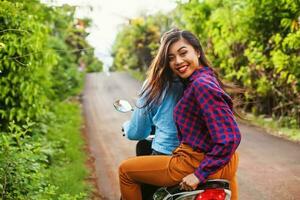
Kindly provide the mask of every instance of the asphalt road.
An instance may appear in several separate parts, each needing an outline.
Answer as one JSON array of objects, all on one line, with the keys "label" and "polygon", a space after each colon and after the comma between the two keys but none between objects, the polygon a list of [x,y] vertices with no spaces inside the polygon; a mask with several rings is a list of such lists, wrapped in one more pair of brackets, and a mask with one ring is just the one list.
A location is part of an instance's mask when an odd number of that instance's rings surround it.
[{"label": "asphalt road", "polygon": [[[84,114],[86,121],[86,128],[89,145],[92,155],[95,159],[96,171],[99,190],[102,196],[101,199],[118,200],[120,197],[118,181],[118,167],[121,161],[135,154],[135,141],[129,141],[122,136],[121,129],[122,123],[130,118],[130,113],[127,114],[116,112],[113,106],[113,102],[118,99],[126,99],[134,103],[142,83],[135,80],[125,73],[93,73],[86,76],[85,88],[83,96],[83,104]],[[300,200],[300,145],[285,140],[265,133],[262,129],[240,123],[240,127],[242,134],[242,142],[238,149],[240,156],[240,163],[238,171],[239,191],[240,200]]]}]

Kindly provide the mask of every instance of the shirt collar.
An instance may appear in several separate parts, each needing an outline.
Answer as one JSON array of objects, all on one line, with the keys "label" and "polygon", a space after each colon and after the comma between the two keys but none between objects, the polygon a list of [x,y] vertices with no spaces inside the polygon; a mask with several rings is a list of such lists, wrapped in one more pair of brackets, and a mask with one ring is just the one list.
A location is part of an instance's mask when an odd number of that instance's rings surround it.
[{"label": "shirt collar", "polygon": [[212,75],[214,74],[213,70],[209,67],[205,66],[201,66],[200,69],[195,70],[189,78],[188,77],[188,82],[192,82],[202,74],[208,74]]}]

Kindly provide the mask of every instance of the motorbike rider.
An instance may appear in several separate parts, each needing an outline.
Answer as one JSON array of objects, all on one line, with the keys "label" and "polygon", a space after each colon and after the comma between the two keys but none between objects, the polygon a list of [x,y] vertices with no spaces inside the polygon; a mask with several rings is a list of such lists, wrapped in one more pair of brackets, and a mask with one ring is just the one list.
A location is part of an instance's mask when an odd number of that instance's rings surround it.
[{"label": "motorbike rider", "polygon": [[[173,118],[173,110],[176,104],[182,95],[183,85],[178,78],[174,77],[172,82],[164,91],[161,97],[159,102],[152,107],[151,110],[147,107],[143,107],[144,103],[143,95],[137,101],[136,109],[132,113],[130,121],[125,122],[122,127],[127,138],[131,140],[138,140],[142,141],[141,145],[148,145],[147,140],[143,141],[143,139],[147,138],[150,134],[155,128],[155,136],[153,140],[151,145],[152,151],[150,154],[155,155],[171,155],[173,150],[179,145],[179,141],[177,137],[177,132],[175,124]],[[144,150],[143,149],[147,149],[147,147],[137,147],[138,154],[147,155],[147,153],[138,153]]]},{"label": "motorbike rider", "polygon": [[[130,121],[125,122],[122,127],[127,138],[131,140],[138,140],[142,141],[137,144],[137,155],[146,155],[150,154],[155,155],[171,155],[174,149],[179,146],[179,141],[177,137],[177,129],[173,117],[173,112],[174,108],[178,101],[181,97],[183,93],[183,84],[179,78],[179,77],[174,74],[171,75],[171,81],[167,84],[163,91],[158,98],[156,102],[151,102],[151,108],[148,107],[149,102],[145,101],[145,96],[148,95],[144,87],[148,84],[147,81],[151,79],[151,75],[149,73],[146,81],[144,82],[141,92],[140,97],[137,101],[137,108],[133,112]],[[143,139],[147,138],[152,132],[155,132],[155,137],[150,145],[151,145],[152,152],[143,152],[146,145],[149,145],[149,141]],[[162,37],[160,42],[162,42],[164,38]]]},{"label": "motorbike rider", "polygon": [[[136,109],[132,113],[130,121],[125,122],[122,127],[126,137],[131,140],[139,140],[136,146],[136,156],[147,155],[171,155],[173,150],[179,145],[179,141],[177,137],[177,132],[174,120],[173,119],[173,110],[176,104],[182,95],[183,89],[183,85],[179,79],[175,75],[171,85],[165,89],[161,97],[161,101],[156,104],[150,109],[142,106],[145,104],[143,96],[140,97],[137,101]],[[142,184],[141,188],[143,199],[147,199],[153,195],[153,194],[159,187],[147,184]],[[153,140],[148,140],[144,139],[154,132],[155,136]]]}]

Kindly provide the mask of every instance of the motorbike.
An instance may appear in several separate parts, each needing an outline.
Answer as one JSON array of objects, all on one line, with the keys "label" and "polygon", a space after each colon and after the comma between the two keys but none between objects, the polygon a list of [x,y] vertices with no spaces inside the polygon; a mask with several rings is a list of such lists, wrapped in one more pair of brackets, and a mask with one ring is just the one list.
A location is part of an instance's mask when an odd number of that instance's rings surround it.
[{"label": "motorbike", "polygon": [[[229,181],[222,179],[213,179],[206,182],[207,183],[199,184],[195,190],[189,191],[182,190],[180,186],[176,185],[171,187],[158,187],[153,194],[153,191],[150,196],[148,193],[148,197],[143,195],[143,199],[150,200],[230,200],[231,194]],[[136,156],[143,155],[151,155],[152,151],[151,146],[152,141],[155,136],[155,128],[152,128],[151,134],[144,140],[138,141],[136,148]],[[125,113],[134,111],[133,106],[126,100],[120,99],[122,100],[116,100],[113,104],[116,110],[120,112]],[[123,128],[121,132],[124,132]],[[125,134],[122,135],[125,136]]]}]

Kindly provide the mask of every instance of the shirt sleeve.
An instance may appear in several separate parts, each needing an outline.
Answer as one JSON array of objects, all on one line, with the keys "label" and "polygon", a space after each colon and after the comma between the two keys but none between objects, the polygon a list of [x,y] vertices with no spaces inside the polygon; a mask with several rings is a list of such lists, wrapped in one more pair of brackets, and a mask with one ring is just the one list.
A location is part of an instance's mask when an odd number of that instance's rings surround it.
[{"label": "shirt sleeve", "polygon": [[196,100],[200,107],[202,117],[206,125],[207,130],[207,134],[209,134],[212,142],[212,147],[210,151],[206,153],[204,158],[197,169],[196,168],[195,174],[201,182],[205,182],[208,176],[214,173],[218,170],[224,166],[230,161],[231,157],[240,143],[241,137],[240,132],[234,117],[232,110],[232,101],[230,97],[223,91],[213,78],[206,78],[202,77],[197,79],[193,82],[193,88]]},{"label": "shirt sleeve", "polygon": [[151,114],[151,112],[148,112],[146,108],[137,108],[142,106],[143,104],[143,98],[139,98],[137,102],[137,106],[138,106],[133,112],[130,121],[125,122],[123,125],[124,132],[126,137],[131,140],[139,140],[144,139],[148,136],[150,135],[152,125],[153,125]]}]

